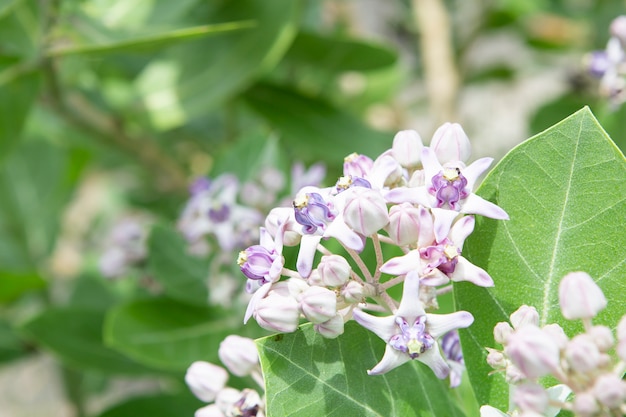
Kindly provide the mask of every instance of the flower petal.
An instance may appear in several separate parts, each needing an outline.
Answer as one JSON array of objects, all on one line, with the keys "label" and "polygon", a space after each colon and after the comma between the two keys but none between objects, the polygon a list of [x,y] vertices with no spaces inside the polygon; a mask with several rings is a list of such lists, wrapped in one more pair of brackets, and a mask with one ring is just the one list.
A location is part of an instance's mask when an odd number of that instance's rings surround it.
[{"label": "flower petal", "polygon": [[508,220],[509,218],[508,214],[501,208],[495,204],[484,199],[478,195],[471,193],[465,200],[461,208],[461,212],[467,214],[477,214],[497,220]]},{"label": "flower petal", "polygon": [[347,247],[359,252],[362,251],[365,245],[364,238],[345,224],[342,217],[337,217],[328,227],[324,233],[324,237],[334,237]]},{"label": "flower petal", "polygon": [[367,371],[368,375],[378,375],[383,374],[411,360],[409,356],[405,353],[397,350],[389,345],[386,345],[385,352],[380,362],[372,369]]},{"label": "flower petal", "polygon": [[296,268],[298,272],[303,278],[307,278],[311,273],[317,246],[321,240],[321,236],[308,235],[304,235],[301,239],[299,252],[296,264]]},{"label": "flower petal", "polygon": [[268,282],[260,287],[256,291],[250,300],[247,307],[244,317],[244,324],[246,324],[249,319],[253,314],[256,307],[257,303],[267,295],[270,290],[272,286],[272,282]]},{"label": "flower petal", "polygon": [[386,342],[388,342],[390,338],[396,334],[395,316],[380,317],[371,315],[356,307],[353,312],[353,318],[362,326],[376,334],[379,337]]},{"label": "flower petal", "polygon": [[426,325],[428,333],[435,339],[454,329],[470,327],[469,326],[473,323],[474,319],[471,313],[464,311],[460,311],[448,314],[427,314]]},{"label": "flower petal", "polygon": [[450,372],[450,368],[446,361],[445,361],[436,345],[432,348],[419,355],[416,359],[431,368],[431,369],[439,379],[444,379],[448,376]]},{"label": "flower petal", "polygon": [[456,282],[463,281],[467,281],[482,287],[490,287],[494,286],[493,280],[487,272],[481,268],[469,262],[466,258],[459,256],[458,261],[453,272],[448,275],[451,280]]},{"label": "flower petal", "polygon": [[473,216],[465,216],[460,219],[454,223],[448,235],[449,238],[458,249],[462,250],[464,242],[469,235],[473,232],[475,224],[475,220]]},{"label": "flower petal", "polygon": [[443,167],[439,161],[435,153],[432,149],[428,147],[423,147],[421,154],[421,159],[424,170],[424,177],[427,185],[430,185],[432,182],[432,178],[440,172],[443,171]]},{"label": "flower petal", "polygon": [[413,322],[418,317],[426,314],[422,303],[419,298],[419,289],[420,279],[418,271],[414,270],[407,273],[404,283],[402,298],[395,316],[403,317],[409,322]]},{"label": "flower petal", "polygon": [[432,208],[431,210],[433,214],[434,219],[434,223],[433,225],[435,238],[437,242],[442,242],[448,235],[450,231],[452,224],[456,218],[459,214],[457,211],[445,209],[437,208]]},{"label": "flower petal", "polygon": [[486,171],[493,162],[493,158],[485,157],[486,158],[481,158],[475,161],[464,169],[463,168],[462,174],[467,180],[467,189],[472,190],[476,181],[482,173]]},{"label": "flower petal", "polygon": [[420,255],[418,250],[413,250],[402,256],[396,257],[391,259],[385,263],[380,267],[380,271],[387,274],[394,275],[402,275],[407,273],[412,270],[421,270],[421,260]]}]

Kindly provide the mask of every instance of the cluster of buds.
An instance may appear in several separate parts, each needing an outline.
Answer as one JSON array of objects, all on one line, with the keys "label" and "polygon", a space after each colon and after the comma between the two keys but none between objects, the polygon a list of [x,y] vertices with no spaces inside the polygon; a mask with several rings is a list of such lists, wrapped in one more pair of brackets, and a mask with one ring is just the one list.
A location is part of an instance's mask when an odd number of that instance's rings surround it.
[{"label": "cluster of buds", "polygon": [[204,361],[197,361],[191,364],[186,373],[185,380],[189,388],[198,399],[210,404],[195,411],[195,417],[265,417],[265,399],[260,396],[256,390],[248,388],[239,390],[226,386],[229,377],[228,372],[239,377],[251,376],[260,387],[265,387],[258,359],[258,354],[253,340],[235,335],[231,335],[221,342],[218,353],[220,359],[229,371],[220,366]]},{"label": "cluster of buds", "polygon": [[605,49],[591,52],[586,58],[586,65],[589,72],[592,76],[600,79],[600,93],[604,96],[608,98],[613,107],[621,105],[626,99],[626,16],[619,16],[613,20],[610,26],[610,32],[611,36]]},{"label": "cluster of buds", "polygon": [[[425,312],[437,308],[437,294],[451,290],[451,282],[468,281],[480,286],[493,286],[493,280],[485,271],[462,256],[463,243],[474,229],[474,213],[501,220],[509,217],[500,207],[472,193],[478,177],[492,164],[492,158],[482,158],[466,166],[471,150],[468,137],[459,124],[446,123],[436,131],[429,147],[424,146],[418,133],[412,130],[400,131],[394,138],[392,147],[374,159],[355,153],[344,158],[343,173],[334,186],[325,188],[306,186],[297,191],[290,207],[278,207],[271,210],[260,230],[260,242],[240,252],[237,262],[247,279],[247,290],[252,295],[243,321],[253,317],[261,327],[277,332],[294,332],[304,317],[323,337],[332,338],[342,335],[345,322],[352,318],[387,342],[385,356],[368,374],[382,374],[412,359],[424,362],[442,379],[462,364],[457,340],[446,343],[450,352],[441,353],[438,339],[456,329],[468,327],[474,320],[469,312],[436,315]],[[294,268],[287,266],[283,253],[284,246],[300,246]],[[403,283],[403,295],[399,302],[388,294],[388,289]],[[402,250],[403,255],[386,259],[383,245]],[[367,244],[372,246],[376,261],[359,256]],[[453,385],[458,384],[459,378],[452,378]]]},{"label": "cluster of buds", "polygon": [[[611,330],[607,326],[593,325],[592,320],[608,303],[601,290],[589,275],[583,272],[573,272],[563,277],[559,289],[559,297],[562,314],[567,320],[581,320],[585,331],[570,339],[558,324],[539,325],[539,315],[534,307],[523,306],[510,316],[510,324],[506,322],[498,323],[494,329],[494,340],[503,346],[503,350],[488,349],[487,363],[495,369],[504,372],[511,389],[511,397],[518,416],[554,416],[562,409],[568,410],[580,417],[621,416],[626,414],[626,381],[622,380],[626,365],[626,314],[621,320],[617,330],[617,346]],[[537,380],[549,375],[557,379],[562,384],[546,389]],[[487,406],[481,409],[481,417],[508,415]],[[609,355],[615,348],[617,359]]]},{"label": "cluster of buds", "polygon": [[122,277],[128,273],[130,269],[143,263],[147,256],[147,249],[146,244],[148,233],[149,221],[145,218],[137,216],[129,216],[121,219],[113,226],[105,240],[105,247],[98,261],[98,266],[102,275],[107,278],[118,278]]}]

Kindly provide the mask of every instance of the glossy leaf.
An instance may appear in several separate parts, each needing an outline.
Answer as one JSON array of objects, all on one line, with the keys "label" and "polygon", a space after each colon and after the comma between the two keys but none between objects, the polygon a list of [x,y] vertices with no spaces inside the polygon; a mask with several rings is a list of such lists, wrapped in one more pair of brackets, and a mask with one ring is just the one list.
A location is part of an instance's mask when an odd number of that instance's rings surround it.
[{"label": "glossy leaf", "polygon": [[148,242],[148,270],[153,278],[163,286],[165,294],[176,300],[201,306],[205,306],[208,302],[208,284],[209,264],[207,259],[189,254],[187,249],[188,245],[179,232],[169,227],[162,225],[157,225],[152,229]]},{"label": "glossy leaf", "polygon": [[368,376],[366,370],[371,368],[382,358],[385,343],[377,337],[352,321],[346,324],[345,333],[336,339],[326,339],[316,333],[310,325],[302,326],[296,333],[266,337],[257,341],[266,382],[266,395],[269,415],[275,417],[301,415],[314,416],[447,416],[451,417],[464,415],[450,399],[447,381],[438,380],[429,368],[418,362],[406,364],[384,375]]},{"label": "glossy leaf", "polygon": [[23,325],[22,329],[25,334],[53,352],[65,363],[72,367],[90,369],[108,373],[131,374],[143,374],[150,371],[119,353],[103,345],[102,331],[105,313],[96,309],[81,307],[66,307],[64,308],[52,308],[45,310],[40,314]]},{"label": "glossy leaf", "polygon": [[167,299],[150,299],[133,301],[114,308],[107,317],[105,328],[105,340],[108,345],[141,363],[164,370],[183,371],[194,361],[199,360],[216,361],[219,343],[229,334],[235,332],[241,321],[241,317],[215,308],[194,307]]},{"label": "glossy leaf", "polygon": [[585,108],[549,129],[521,144],[510,152],[486,178],[478,193],[506,210],[510,217],[509,222],[478,218],[475,231],[466,242],[464,255],[489,272],[495,281],[495,287],[486,289],[460,283],[454,287],[458,308],[472,312],[476,321],[467,331],[461,332],[466,364],[479,401],[504,409],[508,406],[507,387],[501,374],[487,375],[491,370],[485,362],[485,346],[495,347],[493,339],[493,326],[500,321],[507,321],[510,314],[522,304],[535,305],[540,315],[540,324],[559,323],[571,337],[581,329],[580,323],[566,321],[561,316],[558,297],[558,288],[561,278],[569,272],[581,270],[589,273],[603,290],[608,300],[608,306],[594,321],[614,327],[623,313],[623,295],[626,288],[626,236],[623,232],[626,216],[626,160],[599,125],[589,110]]}]

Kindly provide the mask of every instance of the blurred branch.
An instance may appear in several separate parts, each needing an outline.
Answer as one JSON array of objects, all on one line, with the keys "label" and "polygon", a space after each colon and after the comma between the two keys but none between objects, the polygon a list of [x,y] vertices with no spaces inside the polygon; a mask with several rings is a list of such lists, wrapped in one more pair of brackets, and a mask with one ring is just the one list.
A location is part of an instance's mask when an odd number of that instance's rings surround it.
[{"label": "blurred branch", "polygon": [[431,111],[438,124],[456,119],[456,108],[459,85],[459,75],[454,60],[450,20],[444,5],[441,0],[412,0],[414,18],[420,32],[420,44],[424,68],[424,75]]}]

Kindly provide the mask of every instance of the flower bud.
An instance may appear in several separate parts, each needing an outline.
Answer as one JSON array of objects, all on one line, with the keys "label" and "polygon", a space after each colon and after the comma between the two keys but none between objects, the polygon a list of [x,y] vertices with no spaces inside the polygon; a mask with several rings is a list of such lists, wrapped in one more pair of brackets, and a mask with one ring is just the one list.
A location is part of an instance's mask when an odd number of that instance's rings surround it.
[{"label": "flower bud", "polygon": [[551,323],[543,327],[542,329],[554,342],[558,346],[559,350],[565,349],[569,340],[567,336],[561,326],[555,323]]},{"label": "flower bud", "polygon": [[513,402],[523,411],[532,411],[543,414],[548,406],[549,399],[548,394],[544,388],[537,384],[531,383],[525,383],[516,387],[513,393]]},{"label": "flower bud", "polygon": [[617,17],[611,22],[610,27],[610,31],[611,35],[619,39],[622,44],[626,44],[626,16],[622,15]]},{"label": "flower bud", "polygon": [[598,367],[600,357],[600,353],[595,343],[585,334],[581,334],[574,337],[567,345],[565,351],[565,357],[572,369],[573,369],[581,373],[586,373]]},{"label": "flower bud", "polygon": [[306,281],[309,286],[318,286],[323,287],[327,285],[322,279],[322,278],[317,268],[311,272],[311,274],[307,277]]},{"label": "flower bud", "polygon": [[563,316],[567,319],[587,319],[595,317],[599,312],[606,307],[607,301],[604,295],[599,287],[587,273],[583,272],[574,272],[566,275],[561,281],[559,288],[559,300]]},{"label": "flower bud", "polygon": [[298,301],[300,301],[301,294],[309,288],[308,283],[304,279],[296,278],[291,278],[284,281],[279,282],[273,285],[272,292],[280,295],[286,297],[291,297]]},{"label": "flower bud", "polygon": [[253,369],[257,367],[259,361],[256,346],[252,339],[235,335],[228,335],[220,344],[218,354],[221,361],[233,375],[242,377],[250,374]]},{"label": "flower bud", "polygon": [[217,397],[215,401],[215,405],[226,415],[227,411],[229,410],[241,399],[243,391],[238,390],[230,387],[226,387],[218,393]]},{"label": "flower bud", "polygon": [[404,130],[399,132],[394,136],[392,148],[392,156],[401,165],[406,168],[414,167],[420,164],[420,157],[423,144],[421,137],[415,130]]},{"label": "flower bud", "polygon": [[535,378],[543,376],[558,369],[559,365],[559,349],[552,339],[536,326],[528,324],[509,335],[505,349],[505,353],[522,372],[525,375],[529,378]]},{"label": "flower bud", "polygon": [[615,342],[613,335],[611,331],[608,327],[604,326],[597,325],[592,327],[588,333],[590,337],[596,345],[601,352],[606,352],[610,350],[613,346]]},{"label": "flower bud", "polygon": [[334,255],[322,256],[317,269],[323,282],[327,286],[336,287],[341,286],[347,282],[350,276],[351,268],[346,259],[341,256],[332,254]]},{"label": "flower bud", "polygon": [[515,385],[519,383],[524,380],[526,376],[512,363],[508,363],[505,369],[505,381],[509,384]]},{"label": "flower bud", "polygon": [[283,333],[287,333],[295,331],[298,326],[300,312],[298,302],[292,296],[284,296],[272,291],[264,298],[258,301],[254,313],[254,318],[260,326],[266,329]]},{"label": "flower bud", "polygon": [[212,402],[216,397],[218,392],[223,389],[228,379],[228,373],[224,368],[204,361],[197,361],[192,363],[185,373],[185,381],[194,395],[201,400],[205,402]]},{"label": "flower bud", "polygon": [[531,324],[538,327],[539,321],[539,315],[536,309],[531,306],[523,305],[510,315],[510,320],[513,328],[518,329],[526,325]]},{"label": "flower bud", "polygon": [[602,375],[597,378],[593,388],[593,393],[598,401],[605,406],[611,409],[615,409],[621,406],[626,398],[626,383],[618,376],[612,373],[608,373]]},{"label": "flower bud", "polygon": [[371,170],[374,163],[372,159],[364,155],[361,155],[356,153],[352,153],[344,158],[343,170],[344,176],[350,175],[362,178],[367,177]]},{"label": "flower bud", "polygon": [[195,411],[194,417],[225,417],[225,416],[220,409],[216,404],[210,404]]},{"label": "flower bud", "polygon": [[580,393],[577,393],[573,401],[573,410],[577,416],[584,417],[591,417],[595,415],[600,411],[599,406],[594,395],[588,392],[584,392]]},{"label": "flower bud", "polygon": [[254,390],[246,388],[247,389],[242,390],[237,400],[232,404],[224,409],[226,416],[262,416],[261,412],[258,410],[264,407],[263,401],[257,392]]},{"label": "flower bud", "polygon": [[336,293],[324,287],[310,287],[302,293],[301,302],[300,306],[303,313],[308,320],[315,324],[321,323],[329,320],[336,315]]},{"label": "flower bud", "polygon": [[348,198],[343,214],[345,223],[356,232],[366,236],[372,235],[388,224],[389,218],[386,204],[384,199],[378,191],[361,187],[356,187],[346,191],[352,193]]},{"label": "flower bud", "polygon": [[344,333],[344,321],[342,315],[338,313],[332,318],[322,323],[316,324],[314,326],[314,330],[322,335],[323,337],[331,339],[335,338]]},{"label": "flower bud", "polygon": [[390,238],[397,244],[401,246],[412,244],[415,244],[418,240],[420,228],[420,210],[411,204],[407,202],[392,206],[389,212],[389,225],[388,230]]},{"label": "flower bud", "polygon": [[491,348],[487,348],[488,352],[489,352],[486,359],[487,363],[494,369],[500,369],[506,367],[507,363],[503,353],[497,350]]},{"label": "flower bud", "polygon": [[509,323],[505,322],[498,322],[494,328],[494,338],[495,342],[500,344],[505,345],[509,336],[513,333],[513,329]]},{"label": "flower bud", "polygon": [[352,304],[357,303],[363,302],[365,299],[365,290],[363,284],[356,281],[349,281],[341,290],[341,294],[347,302]]},{"label": "flower bud", "polygon": [[425,175],[424,170],[416,170],[411,176],[409,180],[407,185],[411,188],[419,187],[425,185]]},{"label": "flower bud", "polygon": [[452,123],[446,122],[436,130],[431,141],[430,148],[433,149],[439,161],[443,164],[448,162],[459,161],[467,162],[471,153],[471,147],[469,139],[462,128],[458,123]]}]

